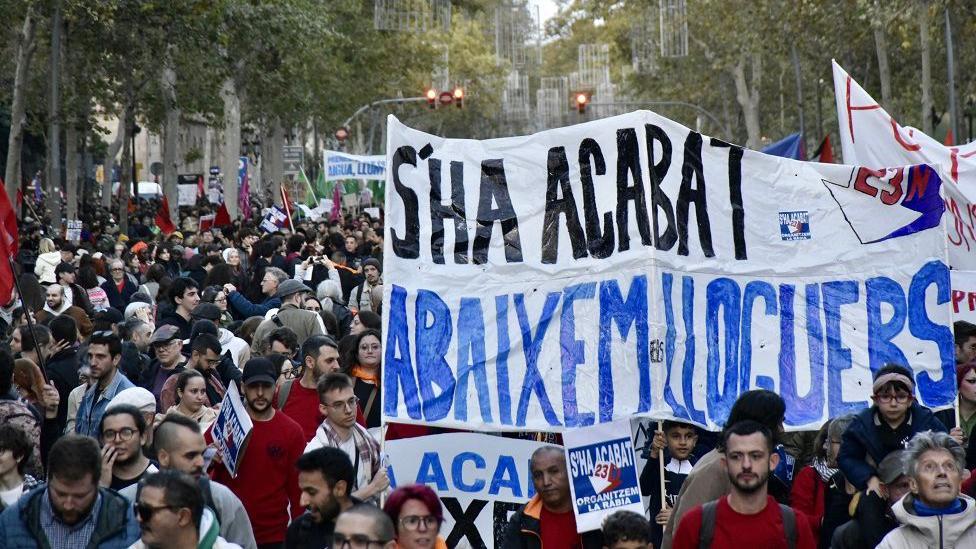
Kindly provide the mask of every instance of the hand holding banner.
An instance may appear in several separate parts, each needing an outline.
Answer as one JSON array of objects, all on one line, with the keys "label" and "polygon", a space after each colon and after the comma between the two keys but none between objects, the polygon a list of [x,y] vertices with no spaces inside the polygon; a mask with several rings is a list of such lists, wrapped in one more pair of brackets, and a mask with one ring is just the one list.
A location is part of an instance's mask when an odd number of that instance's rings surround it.
[{"label": "hand holding banner", "polygon": [[228,387],[221,405],[219,413],[211,428],[211,436],[221,458],[223,464],[232,477],[236,477],[238,465],[242,458],[251,432],[253,428],[253,424],[243,405],[236,383],[231,382]]}]

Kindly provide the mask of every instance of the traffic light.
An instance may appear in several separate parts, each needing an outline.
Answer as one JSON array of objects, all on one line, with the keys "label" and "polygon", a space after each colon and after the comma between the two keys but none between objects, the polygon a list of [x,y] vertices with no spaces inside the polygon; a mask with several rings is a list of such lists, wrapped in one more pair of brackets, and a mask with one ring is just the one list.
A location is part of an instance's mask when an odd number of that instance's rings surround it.
[{"label": "traffic light", "polygon": [[434,88],[428,88],[425,93],[428,105],[431,110],[436,108],[438,93]]},{"label": "traffic light", "polygon": [[585,114],[586,110],[586,107],[590,100],[590,95],[585,92],[577,92],[574,97],[577,109],[579,114]]},{"label": "traffic light", "polygon": [[455,104],[459,109],[463,107],[464,91],[462,87],[458,86],[453,89],[453,96]]}]

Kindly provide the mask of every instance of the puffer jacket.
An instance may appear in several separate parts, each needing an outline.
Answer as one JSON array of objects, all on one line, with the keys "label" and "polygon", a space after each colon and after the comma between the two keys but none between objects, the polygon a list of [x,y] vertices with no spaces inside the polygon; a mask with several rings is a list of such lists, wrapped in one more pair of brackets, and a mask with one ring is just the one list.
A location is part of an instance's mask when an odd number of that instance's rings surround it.
[{"label": "puffer jacket", "polygon": [[[0,547],[7,549],[32,549],[51,546],[41,526],[41,507],[44,497],[48,497],[46,485],[32,490],[0,515]],[[98,488],[102,499],[96,523],[88,545],[81,549],[118,549],[127,548],[140,538],[140,529],[132,507],[126,499],[115,492],[106,488]]]},{"label": "puffer jacket", "polygon": [[964,495],[959,496],[963,501],[965,508],[962,512],[951,515],[942,515],[923,517],[916,514],[912,503],[912,494],[908,494],[893,505],[892,509],[901,526],[889,533],[878,546],[878,549],[909,549],[923,547],[933,549],[976,548],[976,500]]},{"label": "puffer jacket", "polygon": [[45,284],[52,284],[56,282],[55,270],[58,264],[61,263],[61,255],[60,251],[54,251],[43,253],[37,256],[34,272],[38,277],[40,283]]},{"label": "puffer jacket", "polygon": [[[876,407],[872,406],[859,412],[842,436],[842,444],[837,459],[839,467],[849,482],[859,490],[864,490],[869,479],[877,474],[873,465],[880,463],[885,456],[875,421]],[[924,431],[947,432],[946,428],[928,408],[914,402],[909,409],[911,421],[911,432],[909,437]]]}]

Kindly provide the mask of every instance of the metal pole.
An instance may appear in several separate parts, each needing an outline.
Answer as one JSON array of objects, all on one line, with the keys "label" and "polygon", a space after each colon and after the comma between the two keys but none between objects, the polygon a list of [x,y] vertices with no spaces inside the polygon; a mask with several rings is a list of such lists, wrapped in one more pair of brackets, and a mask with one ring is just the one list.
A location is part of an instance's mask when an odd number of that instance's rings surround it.
[{"label": "metal pole", "polygon": [[39,367],[46,382],[49,380],[45,369],[46,359],[42,347],[37,343],[32,316],[33,311],[27,305],[22,291],[13,261],[13,258],[8,256],[8,260],[16,288],[21,301],[24,314],[35,348],[37,354],[40,362]]},{"label": "metal pole", "polygon": [[409,97],[407,98],[392,98],[375,101],[366,104],[360,107],[348,118],[343,123],[340,127],[348,127],[352,120],[367,110],[375,106],[386,104],[400,104],[414,102],[427,101],[426,97]]},{"label": "metal pole", "polygon": [[801,139],[801,145],[804,159],[806,156],[805,147],[806,149],[805,121],[804,117],[803,94],[800,64],[794,41],[791,45],[791,55],[794,68],[796,87],[797,104],[799,123],[799,131]]},{"label": "metal pole", "polygon": [[946,49],[947,59],[948,87],[949,96],[950,118],[950,129],[952,130],[954,140],[959,140],[956,97],[954,59],[951,24],[950,19],[949,8],[947,7],[944,12],[945,16]]},{"label": "metal pole", "polygon": [[816,137],[817,141],[823,139],[824,135],[822,113],[822,88],[823,90],[824,79],[822,78],[818,79],[817,95],[817,125],[818,133]]}]

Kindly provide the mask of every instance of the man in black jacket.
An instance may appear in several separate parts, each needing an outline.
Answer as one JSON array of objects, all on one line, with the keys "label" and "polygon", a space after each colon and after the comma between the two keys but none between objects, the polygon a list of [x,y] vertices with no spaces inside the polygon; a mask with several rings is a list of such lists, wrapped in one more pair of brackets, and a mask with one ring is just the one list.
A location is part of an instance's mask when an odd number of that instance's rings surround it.
[{"label": "man in black jacket", "polygon": [[301,503],[308,511],[290,523],[287,531],[285,545],[286,549],[311,549],[329,546],[337,517],[342,512],[361,502],[350,495],[351,488],[354,484],[355,476],[353,465],[345,452],[337,448],[323,447],[304,454],[297,462],[299,472],[298,481],[301,491]]},{"label": "man in black jacket", "polygon": [[111,278],[100,285],[105,292],[108,298],[110,306],[120,311],[124,311],[132,297],[138,290],[137,286],[126,274],[124,268],[124,263],[119,259],[113,259],[109,264]]},{"label": "man in black jacket", "polygon": [[67,413],[68,397],[72,390],[80,384],[78,375],[79,359],[76,345],[77,339],[77,328],[73,318],[66,315],[59,315],[50,320],[49,327],[51,332],[52,348],[59,349],[51,356],[47,357],[45,368],[48,380],[53,383],[59,394],[60,398],[57,416],[58,426],[63,429],[67,421]]},{"label": "man in black jacket", "polygon": [[75,283],[76,277],[76,267],[71,263],[61,262],[55,269],[55,274],[57,283],[65,288],[65,293],[69,302],[73,305],[83,309],[87,315],[91,316],[94,314],[94,310],[86,290]]},{"label": "man in black jacket", "polygon": [[[603,547],[602,534],[599,530],[578,534],[576,524],[565,457],[563,449],[555,446],[543,446],[534,451],[529,463],[536,495],[513,515],[509,522],[503,545],[506,549],[539,549],[555,547],[570,549],[599,549]],[[543,525],[547,521],[553,521],[559,525]]]}]

